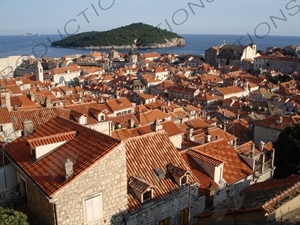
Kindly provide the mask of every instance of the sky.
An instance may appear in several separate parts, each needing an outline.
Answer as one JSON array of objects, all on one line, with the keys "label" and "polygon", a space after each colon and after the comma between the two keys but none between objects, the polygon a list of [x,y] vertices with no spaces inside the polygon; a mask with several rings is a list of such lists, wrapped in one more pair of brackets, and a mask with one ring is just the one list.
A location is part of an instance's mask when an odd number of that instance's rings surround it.
[{"label": "sky", "polygon": [[60,33],[64,36],[87,31],[103,31],[135,23],[140,22],[159,27],[180,34],[244,34],[254,35],[261,37],[267,35],[300,36],[300,0],[205,0],[162,0],[158,1],[154,0],[82,0],[0,0],[0,35],[19,35],[25,33],[56,34]]}]

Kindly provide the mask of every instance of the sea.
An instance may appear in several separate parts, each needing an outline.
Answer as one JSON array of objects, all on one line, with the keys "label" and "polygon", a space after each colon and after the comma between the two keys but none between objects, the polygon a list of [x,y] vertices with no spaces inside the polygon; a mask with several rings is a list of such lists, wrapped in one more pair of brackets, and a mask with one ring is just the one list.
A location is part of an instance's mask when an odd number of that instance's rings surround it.
[{"label": "sea", "polygon": [[[148,49],[138,50],[139,53],[151,52],[176,54],[181,55],[186,54],[198,56],[204,55],[206,49],[210,48],[212,46],[217,46],[223,44],[248,45],[254,42],[257,46],[257,50],[261,50],[265,51],[267,47],[274,46],[283,48],[288,45],[293,45],[300,46],[300,36],[275,36],[269,35],[265,37],[258,37],[245,34],[246,35],[240,34],[231,35],[225,34],[179,34],[186,40],[186,45],[181,47],[177,47],[154,49]],[[38,36],[6,35],[0,36],[0,57],[14,56],[21,55],[25,56],[27,55],[39,58],[50,57],[61,57],[65,55],[78,54],[86,54],[93,50],[88,50],[65,48],[51,47],[51,42],[57,40],[61,40],[61,36],[57,34],[47,35],[42,34]],[[128,52],[129,50],[118,49],[119,52]],[[96,50],[95,51],[106,52],[109,50]]]}]

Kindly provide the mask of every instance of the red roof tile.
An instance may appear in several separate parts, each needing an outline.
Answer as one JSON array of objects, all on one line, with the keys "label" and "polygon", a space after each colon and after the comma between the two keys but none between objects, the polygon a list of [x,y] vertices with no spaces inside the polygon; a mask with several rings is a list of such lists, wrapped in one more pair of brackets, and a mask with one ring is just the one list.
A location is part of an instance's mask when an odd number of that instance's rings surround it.
[{"label": "red roof tile", "polygon": [[[25,137],[21,137],[5,145],[5,151],[10,158],[14,161],[47,196],[53,197],[57,191],[61,189],[87,169],[120,144],[120,141],[102,133],[92,130],[77,123],[60,117],[57,117],[39,126],[36,131]],[[72,135],[67,137],[74,137],[63,145],[59,147],[49,154],[39,160],[34,162],[30,159],[31,155],[30,147],[26,144],[28,140],[41,138],[49,136],[53,138],[56,134],[64,136],[66,133]],[[74,172],[74,177],[65,182],[63,179],[64,177],[64,170],[62,166],[66,159],[70,159],[74,164],[73,168]],[[74,131],[78,132],[75,138],[74,135]]]},{"label": "red roof tile", "polygon": [[[177,192],[180,188],[174,181],[171,175],[167,171],[166,167],[170,163],[186,171],[190,171],[189,167],[181,157],[179,153],[163,130],[158,132],[152,133],[128,139],[125,141],[127,162],[127,176],[129,180],[132,177],[137,177],[157,187],[154,191],[154,200],[158,200]],[[135,196],[133,192],[129,189],[128,196],[128,203],[129,211],[134,211],[142,207],[141,203],[139,201]],[[160,168],[165,174],[165,178],[159,179],[154,170]],[[195,177],[191,174],[189,177],[189,183],[197,183]]]},{"label": "red roof tile", "polygon": [[215,189],[219,187],[220,186],[216,183],[214,181],[200,165],[195,161],[191,155],[187,154],[188,149],[187,151],[181,151],[180,153],[183,159],[184,159],[191,169],[191,171],[198,181],[198,183],[200,183],[199,189],[199,193],[202,195],[206,194],[205,193],[205,189],[211,185]]},{"label": "red roof tile", "polygon": [[238,154],[233,147],[228,144],[224,139],[219,139],[205,144],[190,148],[193,150],[200,153],[208,155],[213,158],[217,160],[225,162],[224,167],[223,173],[223,177],[225,180],[227,184],[231,184],[239,180],[244,178],[249,175],[252,174],[252,170],[248,166],[238,155]]},{"label": "red roof tile", "polygon": [[52,135],[47,135],[49,136],[35,138],[29,139],[27,141],[28,144],[31,149],[35,148],[39,146],[47,145],[59,142],[68,141],[69,141],[75,138],[76,134],[76,131],[71,131],[69,132],[65,132]]},{"label": "red roof tile", "polygon": [[9,112],[7,107],[0,107],[0,124],[12,123],[13,121],[11,116]]}]

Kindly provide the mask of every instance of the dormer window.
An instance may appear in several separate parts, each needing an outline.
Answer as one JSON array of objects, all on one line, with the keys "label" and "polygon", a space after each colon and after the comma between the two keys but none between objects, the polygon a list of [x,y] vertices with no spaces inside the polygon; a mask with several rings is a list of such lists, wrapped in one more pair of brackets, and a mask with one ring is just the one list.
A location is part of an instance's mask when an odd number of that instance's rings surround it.
[{"label": "dormer window", "polygon": [[186,175],[182,177],[181,176],[180,183],[182,185],[184,185],[188,183],[188,176]]},{"label": "dormer window", "polygon": [[132,189],[136,196],[140,201],[142,203],[151,200],[153,197],[153,188],[157,188],[157,187],[142,179],[137,177],[130,177],[128,183],[129,185]]},{"label": "dormer window", "polygon": [[180,186],[184,185],[188,183],[188,178],[189,172],[186,170],[171,164],[168,164],[167,166],[167,170],[172,176],[176,183]]},{"label": "dormer window", "polygon": [[142,199],[143,197],[142,202],[144,202],[152,199],[152,190],[148,190],[150,191],[146,191],[144,194],[143,192]]}]

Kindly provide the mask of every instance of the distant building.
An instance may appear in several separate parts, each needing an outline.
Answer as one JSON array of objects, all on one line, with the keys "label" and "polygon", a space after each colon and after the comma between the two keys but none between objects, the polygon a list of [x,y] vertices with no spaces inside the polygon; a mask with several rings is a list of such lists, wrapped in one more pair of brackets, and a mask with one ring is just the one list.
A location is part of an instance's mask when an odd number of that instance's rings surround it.
[{"label": "distant building", "polygon": [[257,55],[256,45],[252,43],[248,45],[230,45],[223,43],[225,44],[223,44],[219,46],[214,46],[210,48],[205,51],[205,61],[210,64],[214,66],[235,65],[240,65],[242,61],[248,61],[253,62],[254,59]]}]

